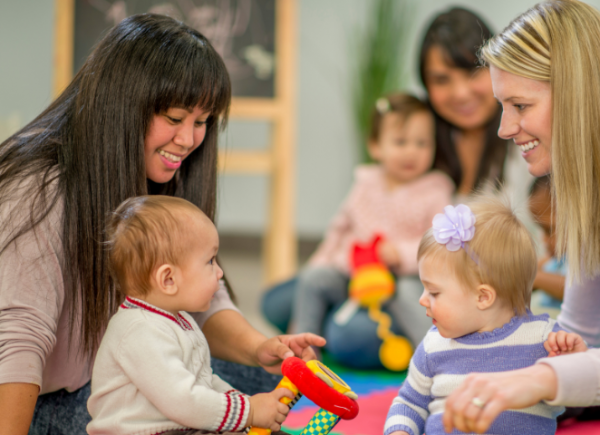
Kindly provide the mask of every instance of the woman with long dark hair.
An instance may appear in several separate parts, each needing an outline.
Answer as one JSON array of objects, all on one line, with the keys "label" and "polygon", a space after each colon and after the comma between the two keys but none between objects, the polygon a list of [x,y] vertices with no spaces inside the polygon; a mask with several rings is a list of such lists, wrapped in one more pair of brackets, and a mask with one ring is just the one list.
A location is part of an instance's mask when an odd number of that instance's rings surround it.
[{"label": "woman with long dark hair", "polygon": [[[98,45],[66,90],[38,117],[0,145],[0,355],[0,427],[10,433],[25,433],[33,418],[30,433],[83,433],[89,419],[86,408],[92,360],[108,321],[122,301],[107,267],[104,227],[111,212],[126,198],[147,194],[165,194],[188,199],[213,219],[216,205],[217,147],[218,130],[225,125],[231,98],[231,84],[223,61],[203,35],[171,18],[151,14],[132,16],[114,28]],[[210,311],[195,317],[205,333],[214,356],[246,365],[267,367],[272,373],[280,373],[281,358],[297,353],[307,357],[314,355],[309,345],[322,345],[325,340],[312,336],[280,336],[268,340],[250,326],[233,305],[223,283]]]},{"label": "woman with long dark hair", "polygon": [[[435,17],[425,32],[419,54],[419,73],[431,106],[436,116],[436,136],[437,148],[434,167],[447,173],[454,180],[459,195],[466,195],[488,183],[496,185],[513,182],[515,178],[527,177],[526,167],[506,141],[497,136],[501,115],[501,111],[494,97],[489,70],[480,67],[477,55],[479,48],[494,35],[482,18],[467,9],[456,7]],[[524,199],[527,191],[522,187],[520,195]]]}]

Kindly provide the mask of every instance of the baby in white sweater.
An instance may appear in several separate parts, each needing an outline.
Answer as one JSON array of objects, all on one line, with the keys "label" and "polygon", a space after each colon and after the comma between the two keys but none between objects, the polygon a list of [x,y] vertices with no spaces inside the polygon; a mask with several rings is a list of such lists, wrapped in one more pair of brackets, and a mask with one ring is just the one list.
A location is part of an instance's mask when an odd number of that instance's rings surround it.
[{"label": "baby in white sweater", "polygon": [[187,312],[200,312],[208,310],[223,274],[215,259],[219,244],[216,228],[207,216],[194,205],[182,199],[164,196],[147,196],[128,199],[118,207],[108,227],[111,271],[126,299],[109,323],[96,357],[92,375],[92,393],[87,404],[92,420],[87,427],[88,434],[163,434],[171,432],[181,434],[236,432],[252,425],[277,430],[290,409],[278,400],[285,396],[292,398],[293,394],[288,389],[278,389],[273,392],[248,396],[236,390],[212,372],[208,344],[198,325]]}]

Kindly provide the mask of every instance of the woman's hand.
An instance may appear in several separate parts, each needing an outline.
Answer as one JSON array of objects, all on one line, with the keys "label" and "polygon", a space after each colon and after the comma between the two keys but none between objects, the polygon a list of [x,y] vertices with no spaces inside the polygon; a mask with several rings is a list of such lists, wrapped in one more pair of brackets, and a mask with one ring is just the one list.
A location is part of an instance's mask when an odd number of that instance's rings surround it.
[{"label": "woman's hand", "polygon": [[306,361],[317,358],[311,346],[323,347],[327,341],[323,338],[312,333],[301,333],[303,334],[285,335],[281,335],[265,340],[257,349],[256,356],[258,364],[271,374],[281,374],[281,364],[285,358],[296,356],[301,358]]},{"label": "woman's hand", "polygon": [[451,432],[453,428],[466,432],[484,433],[502,411],[509,409],[520,409],[532,406],[543,400],[551,400],[556,396],[557,388],[557,379],[554,371],[550,366],[543,364],[536,365],[515,371],[483,374],[478,373],[470,374],[459,388],[454,391],[447,399],[443,418],[443,422],[446,432]]},{"label": "woman's hand", "polygon": [[548,339],[544,342],[544,347],[549,354],[548,356],[551,357],[557,356],[563,354],[569,354],[573,353],[584,352],[588,349],[586,343],[579,334],[562,331],[552,332],[548,335]]}]

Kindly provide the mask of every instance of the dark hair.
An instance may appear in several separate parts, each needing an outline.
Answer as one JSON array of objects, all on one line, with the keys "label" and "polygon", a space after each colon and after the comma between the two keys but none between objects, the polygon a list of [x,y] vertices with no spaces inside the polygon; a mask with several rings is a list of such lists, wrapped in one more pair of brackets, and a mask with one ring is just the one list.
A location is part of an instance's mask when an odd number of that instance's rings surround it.
[{"label": "dark hair", "polygon": [[[216,205],[216,170],[218,129],[226,123],[231,96],[231,83],[223,61],[203,35],[179,22],[161,15],[143,14],[129,17],[111,30],[95,48],[66,90],[34,120],[0,145],[0,204],[14,186],[14,180],[39,176],[39,182],[29,193],[32,203],[28,222],[12,233],[0,253],[13,241],[39,224],[60,200],[64,205],[62,230],[63,258],[62,270],[70,314],[71,334],[79,306],[83,313],[82,347],[87,353],[95,350],[111,314],[118,308],[121,298],[109,273],[107,253],[103,246],[106,236],[104,230],[109,215],[124,199],[149,193],[160,193],[187,199],[213,219]],[[162,185],[146,181],[144,140],[153,116],[173,106],[191,108],[198,106],[210,111],[204,143],[184,161],[173,179]]]},{"label": "dark hair", "polygon": [[[447,64],[455,67],[473,71],[478,67],[478,51],[485,41],[493,36],[492,32],[483,20],[472,12],[463,8],[456,7],[435,17],[427,29],[421,45],[419,59],[419,71],[422,83],[426,88],[425,73],[425,64],[429,50],[434,47],[438,47],[445,53]],[[497,133],[501,118],[501,111],[499,108],[495,117],[490,120],[486,128],[486,142],[473,188],[475,189],[482,183],[490,179],[499,184],[503,181],[504,176],[503,172],[507,149],[506,141],[498,137]],[[434,160],[434,167],[448,174],[458,188],[462,181],[462,170],[452,137],[453,131],[457,128],[438,115],[432,107],[435,116],[436,132],[436,154]]]},{"label": "dark hair", "polygon": [[431,111],[428,105],[413,95],[402,93],[391,93],[376,100],[376,106],[372,109],[371,118],[369,140],[377,141],[379,138],[381,123],[386,113],[396,113],[407,119],[416,112],[429,112]]}]

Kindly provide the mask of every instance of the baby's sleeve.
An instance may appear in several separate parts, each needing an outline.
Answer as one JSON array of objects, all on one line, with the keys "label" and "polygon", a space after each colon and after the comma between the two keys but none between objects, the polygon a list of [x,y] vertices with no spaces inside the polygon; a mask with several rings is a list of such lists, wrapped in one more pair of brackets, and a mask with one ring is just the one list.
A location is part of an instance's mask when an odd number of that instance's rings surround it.
[{"label": "baby's sleeve", "polygon": [[218,392],[223,393],[231,391],[237,391],[231,385],[216,374],[213,373],[212,378],[212,385],[214,390]]},{"label": "baby's sleeve", "polygon": [[428,406],[432,400],[431,389],[433,382],[433,376],[430,372],[427,365],[427,356],[422,342],[418,347],[411,360],[407,377],[400,389],[398,395],[393,401],[388,413],[384,429],[384,435],[388,435],[396,431],[404,431],[412,435],[419,435],[423,434],[425,427],[425,422],[429,415]]},{"label": "baby's sleeve", "polygon": [[[136,322],[129,327],[118,346],[118,362],[127,376],[145,398],[149,401],[167,418],[186,427],[211,431],[235,432],[244,428],[249,414],[250,403],[248,397],[231,388],[224,393],[197,383],[196,376],[183,363],[183,352],[173,331],[160,325],[150,325],[146,322]],[[142,359],[151,363],[139,364]],[[224,380],[218,387],[224,387]]]}]

